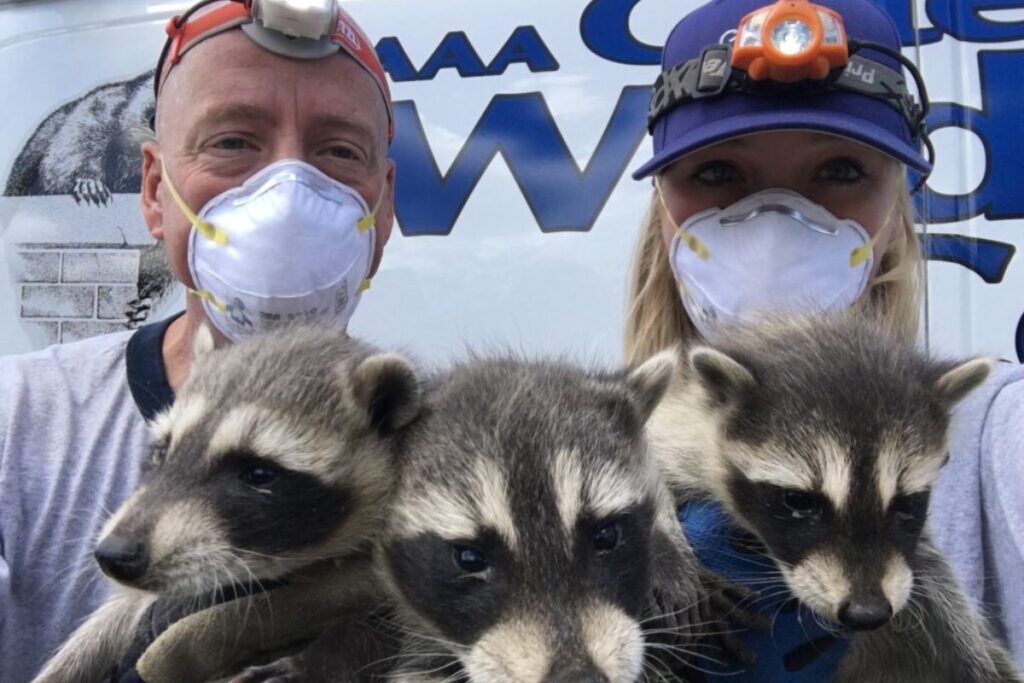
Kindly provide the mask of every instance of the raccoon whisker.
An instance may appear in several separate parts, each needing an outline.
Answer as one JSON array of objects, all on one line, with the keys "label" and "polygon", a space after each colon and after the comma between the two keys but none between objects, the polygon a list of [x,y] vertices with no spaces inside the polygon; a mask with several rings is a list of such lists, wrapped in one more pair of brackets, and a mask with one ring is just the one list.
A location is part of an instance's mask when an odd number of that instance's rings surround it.
[{"label": "raccoon whisker", "polygon": [[[676,661],[686,667],[707,674],[718,674],[719,672],[704,668],[694,663],[691,659],[700,659],[725,667],[727,663],[703,653],[690,650],[686,648],[657,643],[648,643],[647,645],[653,650],[661,651],[669,655]],[[723,672],[723,675],[733,675],[742,673],[742,671],[734,672]]]}]

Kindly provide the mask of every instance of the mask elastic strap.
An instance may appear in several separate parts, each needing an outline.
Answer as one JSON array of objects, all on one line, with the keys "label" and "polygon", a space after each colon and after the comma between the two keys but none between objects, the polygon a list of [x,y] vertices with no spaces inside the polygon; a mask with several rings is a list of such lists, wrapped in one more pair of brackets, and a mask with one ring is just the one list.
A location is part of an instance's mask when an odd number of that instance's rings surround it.
[{"label": "mask elastic strap", "polygon": [[357,229],[360,233],[364,233],[372,227],[375,227],[376,215],[382,204],[384,196],[387,190],[387,185],[385,184],[372,210],[357,221]]},{"label": "mask elastic strap", "polygon": [[202,236],[221,246],[227,245],[229,240],[227,234],[212,224],[202,219],[190,209],[177,190],[171,180],[162,156],[161,157],[161,168],[163,179],[166,184],[171,195],[180,210]]},{"label": "mask elastic strap", "polygon": [[221,313],[226,313],[227,309],[226,305],[219,301],[212,293],[207,290],[198,290],[191,288],[186,288],[189,293],[208,302]]},{"label": "mask elastic strap", "polygon": [[870,258],[877,243],[879,235],[877,234],[870,238],[868,242],[852,250],[850,256],[849,264],[851,268],[855,268],[866,262]]},{"label": "mask elastic strap", "polygon": [[654,185],[661,204],[666,214],[673,223],[677,234],[682,242],[702,260],[707,260],[709,256],[709,250],[696,236],[689,232],[682,229],[675,221],[665,201],[660,185],[660,176],[655,175],[654,178]]}]

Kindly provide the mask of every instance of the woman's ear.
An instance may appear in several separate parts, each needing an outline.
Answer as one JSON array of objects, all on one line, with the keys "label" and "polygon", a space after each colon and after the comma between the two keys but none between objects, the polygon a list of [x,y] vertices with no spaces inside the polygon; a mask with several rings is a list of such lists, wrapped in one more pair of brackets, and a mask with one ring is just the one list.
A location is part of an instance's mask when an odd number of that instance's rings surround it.
[{"label": "woman's ear", "polygon": [[152,141],[147,141],[141,145],[142,163],[142,181],[140,195],[141,212],[150,234],[158,241],[164,241],[164,220],[162,208],[158,197],[158,193],[162,180],[162,170],[160,160],[160,152],[158,144]]}]

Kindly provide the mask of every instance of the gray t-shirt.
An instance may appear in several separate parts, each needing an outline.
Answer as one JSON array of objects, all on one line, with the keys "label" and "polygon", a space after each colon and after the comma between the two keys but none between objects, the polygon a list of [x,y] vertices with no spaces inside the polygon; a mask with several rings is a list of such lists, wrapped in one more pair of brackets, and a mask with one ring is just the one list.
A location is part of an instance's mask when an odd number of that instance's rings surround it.
[{"label": "gray t-shirt", "polygon": [[969,396],[957,409],[953,423],[950,460],[943,470],[931,500],[929,523],[935,543],[950,559],[964,588],[974,604],[990,617],[1011,649],[1019,666],[1024,667],[1024,366],[1002,362],[987,382]]},{"label": "gray t-shirt", "polygon": [[75,628],[108,597],[110,587],[92,559],[93,542],[106,518],[125,500],[136,485],[149,440],[144,414],[151,415],[172,400],[159,349],[168,320],[136,331],[113,334],[19,356],[0,358],[0,682],[14,683],[28,682]]}]

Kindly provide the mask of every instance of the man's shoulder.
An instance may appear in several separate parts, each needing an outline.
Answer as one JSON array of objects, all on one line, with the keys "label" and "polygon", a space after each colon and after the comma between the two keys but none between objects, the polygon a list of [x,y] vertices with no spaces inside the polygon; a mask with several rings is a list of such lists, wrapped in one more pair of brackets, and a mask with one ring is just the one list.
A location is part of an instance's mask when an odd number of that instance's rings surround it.
[{"label": "man's shoulder", "polygon": [[133,331],[127,330],[60,345],[54,345],[34,352],[0,357],[0,410],[31,390],[38,389],[32,393],[38,397],[47,396],[56,399],[67,394],[62,388],[73,392],[77,389],[86,394],[98,390],[105,384],[112,382],[126,382],[124,367],[125,350]]}]

